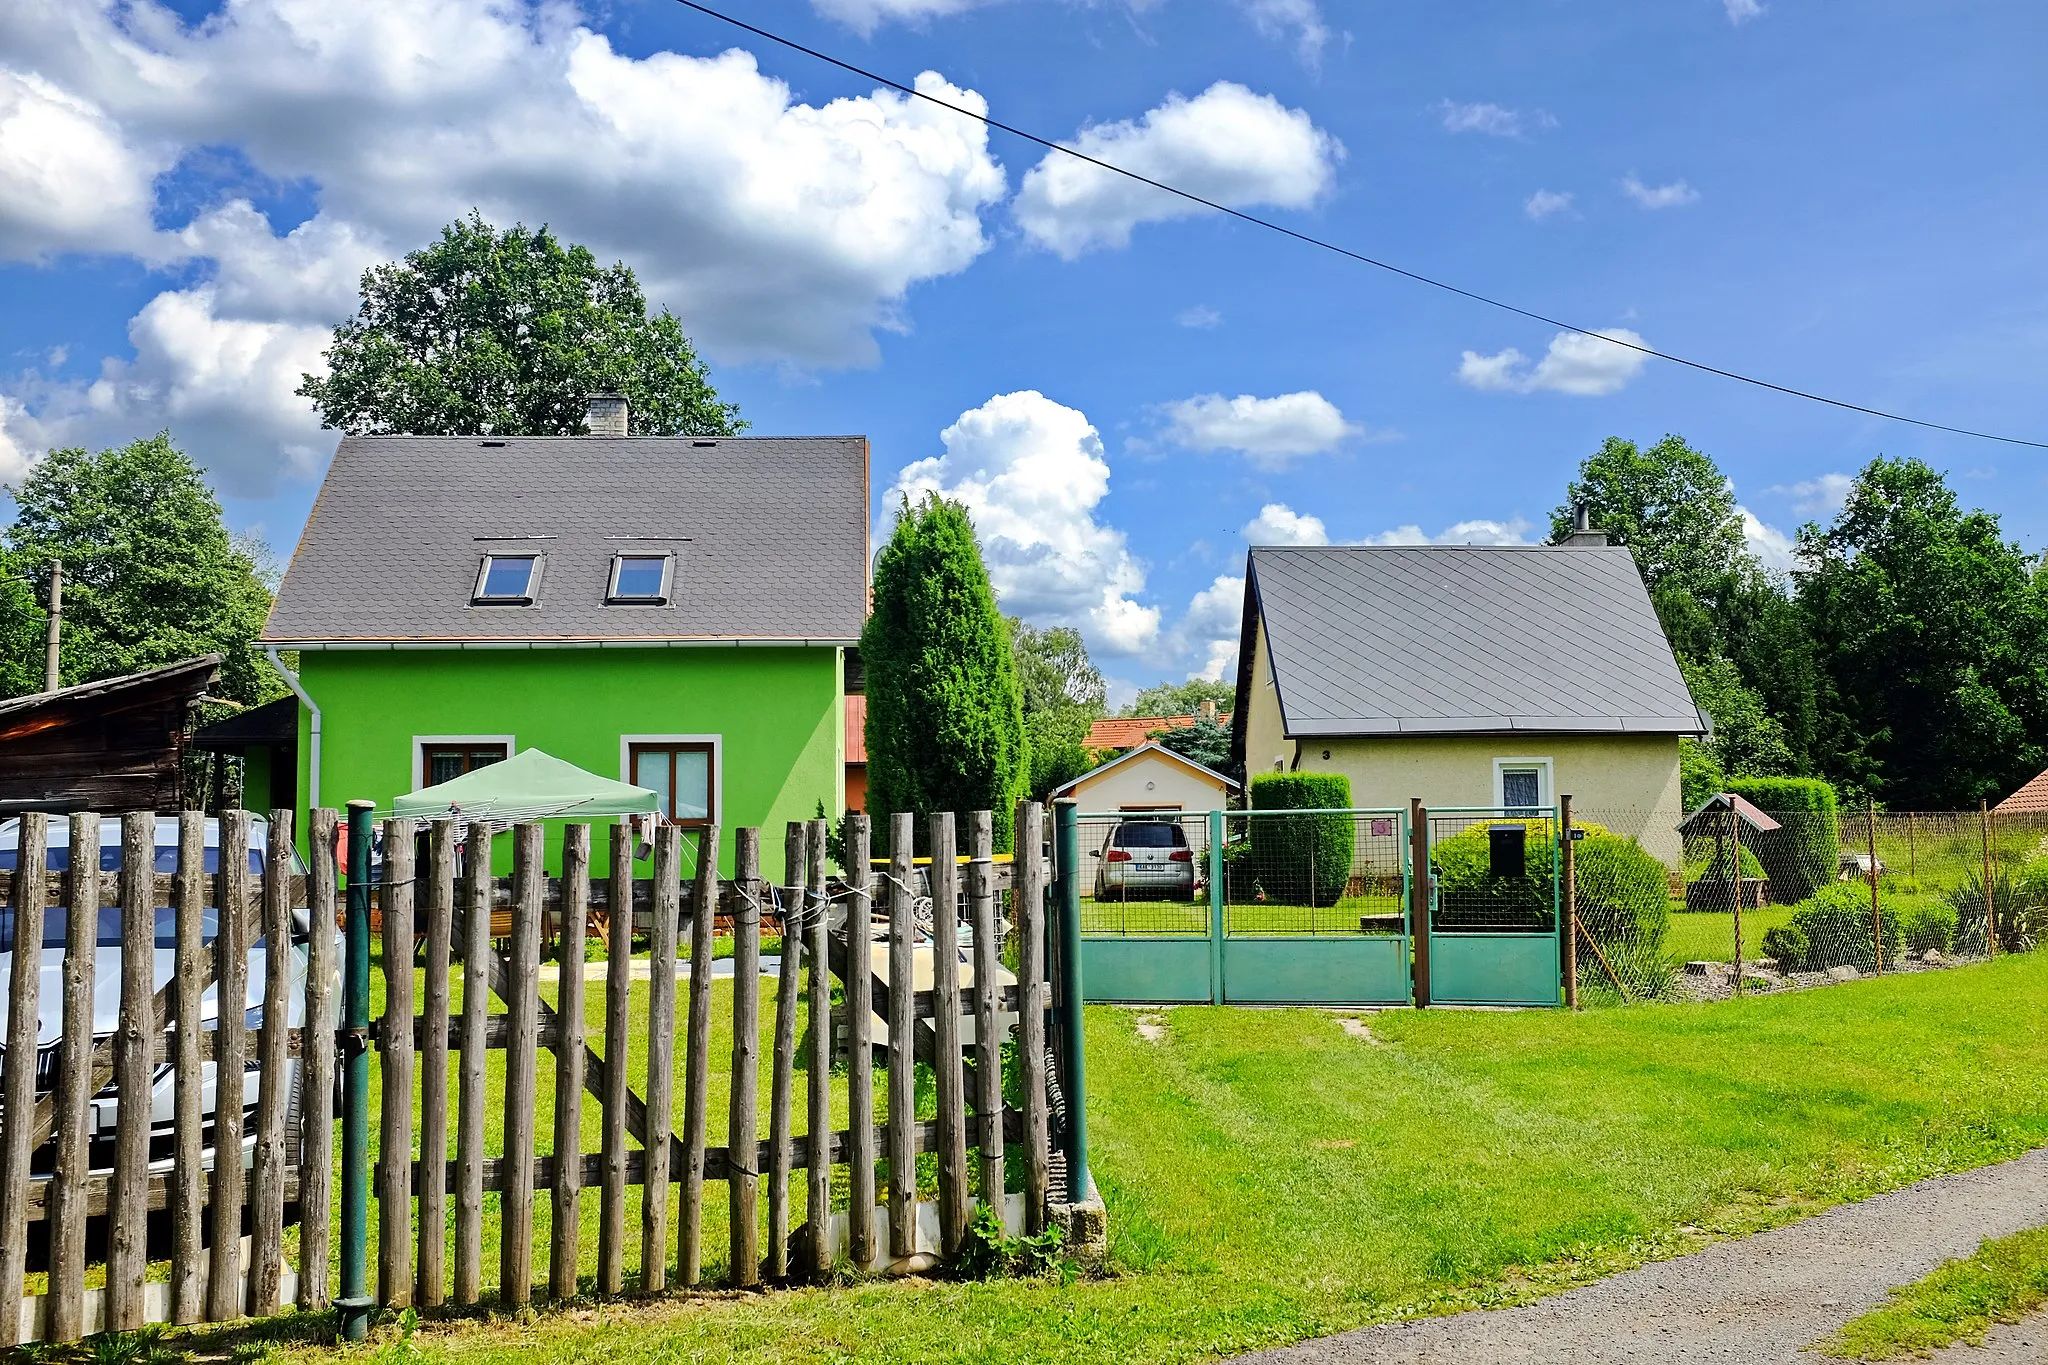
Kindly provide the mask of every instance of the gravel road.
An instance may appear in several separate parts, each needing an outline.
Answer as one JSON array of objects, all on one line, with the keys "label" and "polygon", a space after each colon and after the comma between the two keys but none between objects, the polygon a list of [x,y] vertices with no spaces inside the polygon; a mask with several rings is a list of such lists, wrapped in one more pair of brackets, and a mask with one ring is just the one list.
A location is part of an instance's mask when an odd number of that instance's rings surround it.
[{"label": "gravel road", "polygon": [[[1884,1300],[1889,1289],[1919,1280],[1944,1260],[1973,1253],[1980,1241],[2048,1223],[2048,1149],[2039,1149],[2011,1162],[1923,1182],[1893,1193],[1837,1207],[1797,1223],[1648,1266],[1526,1306],[1364,1329],[1242,1358],[1265,1365],[1605,1365],[1815,1365],[1821,1359],[1801,1349]],[[1984,1351],[1963,1347],[1954,1356],[1977,1365],[2048,1361],[2048,1326],[2038,1320],[1996,1332]]]}]

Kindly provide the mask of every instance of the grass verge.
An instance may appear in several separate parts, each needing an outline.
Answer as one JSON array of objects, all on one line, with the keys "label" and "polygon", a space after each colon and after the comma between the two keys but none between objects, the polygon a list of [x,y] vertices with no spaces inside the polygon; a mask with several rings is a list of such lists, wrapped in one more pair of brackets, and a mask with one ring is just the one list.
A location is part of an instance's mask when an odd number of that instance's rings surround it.
[{"label": "grass verge", "polygon": [[1875,1361],[1923,1357],[1935,1349],[1960,1342],[1980,1347],[1993,1323],[2011,1323],[2048,1301],[2048,1227],[1984,1242],[1971,1257],[1946,1262],[1920,1282],[1894,1290],[1888,1303],[1850,1322],[1818,1347],[1826,1354],[1842,1358]]}]

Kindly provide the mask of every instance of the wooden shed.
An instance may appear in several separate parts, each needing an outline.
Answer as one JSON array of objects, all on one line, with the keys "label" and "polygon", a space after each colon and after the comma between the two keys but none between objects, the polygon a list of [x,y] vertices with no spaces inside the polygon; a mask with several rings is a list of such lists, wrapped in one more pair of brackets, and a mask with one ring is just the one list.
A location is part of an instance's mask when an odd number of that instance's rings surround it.
[{"label": "wooden shed", "polygon": [[183,807],[182,750],[189,709],[215,679],[223,656],[208,655],[130,674],[0,701],[0,810],[175,811]]}]

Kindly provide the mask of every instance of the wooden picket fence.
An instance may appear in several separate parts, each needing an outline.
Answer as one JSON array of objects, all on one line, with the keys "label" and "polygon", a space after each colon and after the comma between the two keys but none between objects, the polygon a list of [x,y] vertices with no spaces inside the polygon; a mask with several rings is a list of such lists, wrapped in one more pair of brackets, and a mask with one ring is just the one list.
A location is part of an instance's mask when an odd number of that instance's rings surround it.
[{"label": "wooden picket fence", "polygon": [[[912,865],[913,816],[894,816],[888,872],[837,884],[826,878],[826,821],[789,824],[782,886],[763,881],[759,831],[736,830],[735,878],[721,882],[710,858],[685,877],[684,830],[663,826],[653,841],[651,877],[635,878],[631,829],[611,826],[608,878],[592,879],[590,825],[564,828],[558,875],[547,875],[541,824],[511,828],[511,878],[458,875],[458,862],[489,869],[490,826],[387,819],[376,902],[384,950],[384,1009],[365,1040],[379,1055],[375,1302],[388,1308],[474,1305],[485,1300],[485,1193],[498,1194],[498,1303],[627,1290],[628,1188],[638,1186],[638,1290],[695,1287],[704,1279],[706,1184],[724,1182],[728,1213],[727,1282],[742,1287],[823,1277],[843,1263],[874,1270],[920,1268],[958,1254],[977,1201],[1004,1207],[1007,1144],[1020,1150],[1023,1232],[1043,1230],[1056,1192],[1048,1072],[1044,811],[1021,804],[1011,888],[1018,953],[1014,984],[1003,980],[991,815],[972,814],[962,861],[952,815],[927,816],[928,867]],[[157,875],[153,814],[125,815],[119,872],[99,873],[86,859],[47,875],[44,817],[24,816],[16,873],[4,883],[19,943],[40,943],[46,905],[69,914],[54,1085],[37,1081],[37,955],[15,952],[0,1110],[0,1306],[0,1345],[166,1321],[190,1323],[329,1306],[335,1155],[338,992],[336,812],[312,811],[306,876],[292,875],[289,811],[272,811],[263,872],[249,869],[249,813],[220,817],[218,873],[204,872],[204,819],[180,816],[176,871]],[[249,945],[262,936],[266,971],[254,1056],[261,1066],[249,1162],[213,1160],[214,1144],[244,1138],[238,1111],[212,1124],[202,1098],[204,1061],[237,1073],[251,1054],[242,1011],[202,1019],[202,994],[244,999]],[[724,1145],[713,1145],[709,1107],[715,919],[732,926],[731,1060]],[[91,1036],[95,936],[100,905],[118,906],[123,963],[119,1025],[111,1038]],[[578,928],[596,911],[639,905],[649,914],[608,913],[602,1031],[589,1037]],[[149,1078],[166,1056],[174,1067],[175,1125],[169,1160],[150,1155]],[[635,920],[649,927],[643,1066],[624,1065],[633,1014]],[[48,1293],[24,1300],[26,1224],[49,1221]],[[170,1210],[169,1284],[147,1283],[146,1213]],[[303,1017],[329,1026],[292,1029],[293,907],[306,909]],[[936,1153],[936,1238],[918,1238],[918,1154]],[[1004,1107],[1001,1016],[1014,1012],[1022,1108]],[[173,980],[156,989],[149,966],[163,903],[175,932]],[[105,1291],[85,1291],[88,1220],[106,1216]],[[917,989],[919,873],[930,891],[931,987]],[[763,908],[784,925],[780,973],[759,973]],[[541,988],[544,927],[568,926],[552,999]],[[539,1149],[540,1052],[553,1054],[552,1144]],[[936,1118],[917,1120],[914,1056],[936,1076]],[[550,1198],[546,1282],[535,1285],[536,1197]],[[847,866],[869,867],[869,823],[847,820]],[[595,1276],[584,1275],[580,1213],[596,1199]],[[91,1135],[95,1104],[114,1106],[111,1163]],[[300,1208],[297,1274],[284,1261],[286,1203]],[[873,1046],[886,1042],[886,1119],[878,1124]],[[99,816],[71,819],[71,847],[97,847]],[[586,1094],[600,1107],[597,1151],[583,1146]],[[203,909],[241,906],[202,944]],[[967,980],[959,963],[962,899],[973,939]],[[510,906],[509,940],[492,939],[492,908]],[[673,1121],[676,1056],[684,1059],[680,1132]],[[764,1087],[759,1054],[764,1022],[773,1022]],[[290,1059],[302,1064],[297,1099],[286,1093]],[[847,1126],[834,1128],[835,1090],[842,1085]],[[687,975],[670,969],[688,930]],[[502,1098],[489,1097],[494,1049]],[[715,850],[716,829],[691,832]],[[870,969],[885,943],[887,973]]]}]

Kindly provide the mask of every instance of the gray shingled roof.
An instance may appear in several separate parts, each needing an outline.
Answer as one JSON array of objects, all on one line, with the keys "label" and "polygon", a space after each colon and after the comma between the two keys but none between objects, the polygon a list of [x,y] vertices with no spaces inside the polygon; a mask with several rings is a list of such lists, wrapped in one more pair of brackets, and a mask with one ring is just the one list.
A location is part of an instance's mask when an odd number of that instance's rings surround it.
[{"label": "gray shingled roof", "polygon": [[[865,437],[794,438],[506,437],[347,437],[342,441],[291,562],[262,637],[266,644],[338,641],[438,642],[739,639],[857,640],[866,613],[868,453]],[[608,606],[605,602],[612,555],[663,550],[677,554],[670,606]],[[482,554],[493,552],[543,555],[538,598],[533,606],[471,606]]]},{"label": "gray shingled roof", "polygon": [[1291,736],[1319,736],[1544,731],[1700,734],[1709,728],[1687,688],[1629,551],[1622,547],[1332,547],[1257,548],[1250,551],[1238,715],[1245,716],[1254,612],[1263,613],[1286,731]]}]

